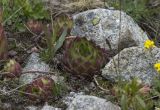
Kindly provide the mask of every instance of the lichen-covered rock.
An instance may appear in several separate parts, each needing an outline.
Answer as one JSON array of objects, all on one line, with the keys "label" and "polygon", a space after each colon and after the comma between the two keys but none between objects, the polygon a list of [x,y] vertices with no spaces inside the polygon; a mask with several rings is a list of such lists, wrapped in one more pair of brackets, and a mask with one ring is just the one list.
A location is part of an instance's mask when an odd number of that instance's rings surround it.
[{"label": "lichen-covered rock", "polygon": [[119,67],[118,64],[118,55],[117,55],[107,64],[106,65],[102,70],[102,75],[107,79],[111,79],[116,81],[117,80],[119,76],[121,76],[123,80],[129,80],[134,77],[136,77],[144,83],[149,85],[152,84],[152,81],[158,74],[154,68],[154,64],[160,59],[160,49],[155,47],[151,51],[144,49],[146,48],[138,47],[132,47],[122,50],[119,54]]},{"label": "lichen-covered rock", "polygon": [[112,104],[111,102],[104,99],[93,96],[85,95],[75,95],[77,96],[73,97],[72,101],[70,103],[66,103],[68,104],[68,106],[67,110],[121,110],[119,106]]},{"label": "lichen-covered rock", "polygon": [[[148,38],[145,32],[143,32],[141,28],[134,22],[132,18],[125,13],[123,12],[121,12],[121,24],[120,21],[120,11],[116,10],[100,9],[92,9],[94,10],[89,10],[75,15],[73,16],[74,22],[74,26],[72,30],[71,35],[73,35],[83,37],[87,37],[87,39],[91,39],[95,41],[95,43],[99,45],[104,48],[109,49],[108,45],[106,43],[106,38],[110,43],[111,44],[113,51],[118,50],[118,44],[120,49],[121,49],[133,46],[142,46],[144,41]],[[120,24],[121,26],[121,35],[119,40],[119,38]]]},{"label": "lichen-covered rock", "polygon": [[39,54],[37,53],[32,53],[30,56],[26,65],[23,69],[23,71],[39,71],[44,72],[42,71],[46,72],[44,74],[42,73],[36,72],[32,72],[24,74],[21,75],[19,81],[20,79],[20,84],[27,84],[31,83],[34,79],[41,75],[46,75],[48,71],[49,72],[50,71],[49,64],[48,66],[45,62],[41,61],[40,57],[39,59]]}]

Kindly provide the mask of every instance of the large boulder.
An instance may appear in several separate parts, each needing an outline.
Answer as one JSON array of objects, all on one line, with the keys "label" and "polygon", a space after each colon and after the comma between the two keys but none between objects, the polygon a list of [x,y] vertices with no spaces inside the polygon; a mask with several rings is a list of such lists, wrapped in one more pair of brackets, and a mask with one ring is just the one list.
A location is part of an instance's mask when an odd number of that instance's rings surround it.
[{"label": "large boulder", "polygon": [[[101,46],[103,48],[109,49],[108,45],[106,43],[106,39],[109,41],[114,51],[118,50],[118,46],[119,44],[119,49],[121,49],[133,46],[143,46],[144,41],[148,38],[145,32],[136,24],[132,18],[125,13],[123,12],[121,12],[121,24],[120,21],[120,12],[119,10],[99,9],[92,9],[94,10],[90,10],[80,13],[79,13],[73,16],[74,22],[74,26],[71,33],[73,35],[81,37],[87,37],[87,39],[95,41],[96,44]],[[121,26],[121,35],[119,39],[120,24]]]},{"label": "large boulder", "polygon": [[[133,78],[134,77],[136,77],[144,83],[147,84],[151,85],[153,80],[158,74],[154,68],[154,64],[160,59],[160,49],[155,47],[151,51],[144,49],[146,48],[138,47],[131,47],[123,50],[111,60],[110,61],[102,70],[102,74],[106,79],[113,80],[117,80],[119,76],[124,80],[129,80]],[[119,61],[119,65],[118,67],[118,63]]]},{"label": "large boulder", "polygon": [[68,103],[66,101],[66,103],[68,106],[67,110],[121,110],[119,106],[113,104],[109,101],[108,101],[105,99],[100,98],[93,96],[86,95],[82,95],[78,94],[80,95],[75,95],[75,96],[71,98],[70,96],[69,100],[70,99]]}]

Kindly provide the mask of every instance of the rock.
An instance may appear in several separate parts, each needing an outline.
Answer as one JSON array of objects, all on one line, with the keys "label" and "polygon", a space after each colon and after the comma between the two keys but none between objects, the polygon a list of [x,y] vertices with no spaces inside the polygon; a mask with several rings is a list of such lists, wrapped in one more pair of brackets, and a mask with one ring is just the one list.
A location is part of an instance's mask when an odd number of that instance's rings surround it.
[{"label": "rock", "polygon": [[60,76],[57,74],[53,75],[51,77],[54,81],[54,82],[58,84],[62,84],[65,85],[64,78],[63,76]]},{"label": "rock", "polygon": [[121,12],[121,36],[119,40],[120,16],[120,11],[116,10],[100,9],[92,9],[94,10],[89,10],[75,15],[73,16],[74,22],[74,26],[72,30],[71,35],[73,35],[81,37],[87,37],[88,40],[92,40],[95,41],[96,44],[101,46],[103,48],[109,49],[109,47],[106,43],[106,39],[109,41],[114,51],[118,50],[118,44],[120,49],[121,49],[133,46],[143,46],[144,41],[148,38],[146,33],[142,31],[142,29],[134,22],[132,18],[125,13],[123,12]]},{"label": "rock", "polygon": [[35,106],[28,106],[24,109],[27,110],[37,110],[39,108]]},{"label": "rock", "polygon": [[25,110],[62,110],[60,108],[56,108],[47,104],[46,103],[43,107],[31,106],[25,107]]},{"label": "rock", "polygon": [[[117,81],[118,77],[121,76],[123,80],[129,80],[134,77],[136,77],[144,83],[149,85],[152,84],[152,80],[158,75],[156,71],[153,66],[160,58],[160,49],[155,47],[150,51],[145,49],[141,47],[129,47],[131,48],[127,48],[121,51],[119,55],[119,70],[118,67],[118,55],[117,55],[107,64],[106,65],[102,70],[102,76],[106,78],[107,79],[115,79],[113,80]],[[119,73],[116,72],[117,68],[119,71]]]},{"label": "rock", "polygon": [[44,107],[40,110],[62,110],[60,108],[56,108],[48,105],[47,105],[43,106]]},{"label": "rock", "polygon": [[[48,72],[50,71],[49,64],[48,66],[45,62],[41,61],[40,57],[39,59],[39,54],[37,53],[32,53],[30,56],[28,61],[26,65],[23,69],[23,71],[41,71]],[[34,72],[33,73],[31,72],[29,73],[23,74],[21,75],[19,80],[20,82],[20,84],[27,84],[32,82],[33,80],[34,79],[38,77],[40,75],[48,74],[46,73],[42,74],[44,73]]]},{"label": "rock", "polygon": [[69,99],[69,103],[65,102],[68,106],[67,110],[121,110],[119,106],[118,108],[118,106],[111,103],[111,102],[104,99],[93,96],[85,95],[76,95],[76,96],[72,98],[72,101],[70,100]]}]

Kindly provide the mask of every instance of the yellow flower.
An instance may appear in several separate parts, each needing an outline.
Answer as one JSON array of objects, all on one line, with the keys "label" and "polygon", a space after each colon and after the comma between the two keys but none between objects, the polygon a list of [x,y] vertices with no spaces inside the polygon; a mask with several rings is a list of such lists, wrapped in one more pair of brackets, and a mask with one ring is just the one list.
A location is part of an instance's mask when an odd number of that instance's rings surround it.
[{"label": "yellow flower", "polygon": [[154,63],[154,68],[158,71],[156,72],[160,72],[160,63],[156,63],[155,65]]},{"label": "yellow flower", "polygon": [[155,47],[155,46],[154,42],[150,40],[146,40],[144,44],[144,46],[147,50],[148,49]]}]

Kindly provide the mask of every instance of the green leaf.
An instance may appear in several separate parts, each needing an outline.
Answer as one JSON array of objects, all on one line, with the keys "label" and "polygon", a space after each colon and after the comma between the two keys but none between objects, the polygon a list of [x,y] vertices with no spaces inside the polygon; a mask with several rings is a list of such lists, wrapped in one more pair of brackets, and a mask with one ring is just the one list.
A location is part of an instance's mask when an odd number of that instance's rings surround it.
[{"label": "green leaf", "polygon": [[137,101],[137,104],[138,102],[140,106],[144,109],[146,109],[146,105],[144,101],[140,96],[136,95],[135,97]]},{"label": "green leaf", "polygon": [[65,26],[63,33],[62,34],[58,40],[54,48],[54,55],[58,49],[62,46],[64,41],[65,41],[65,38],[67,34],[67,28]]},{"label": "green leaf", "polygon": [[121,98],[121,106],[122,110],[128,110],[128,107],[127,98],[125,94],[123,94]]}]

